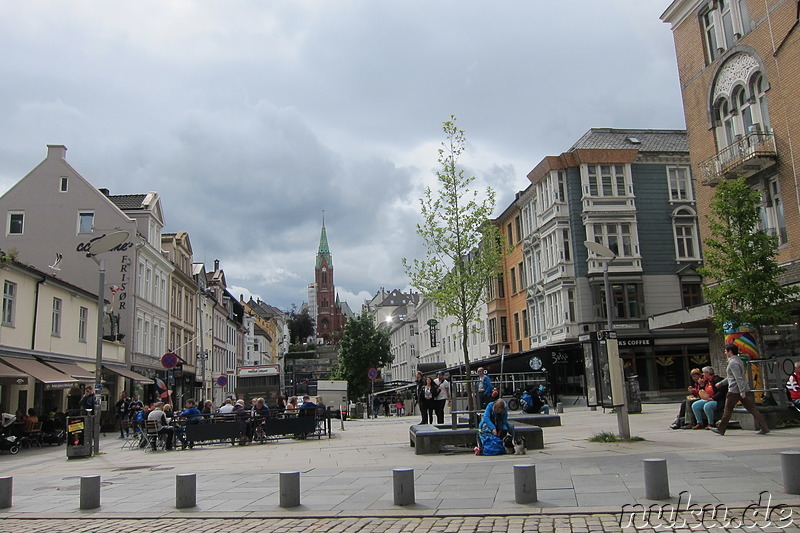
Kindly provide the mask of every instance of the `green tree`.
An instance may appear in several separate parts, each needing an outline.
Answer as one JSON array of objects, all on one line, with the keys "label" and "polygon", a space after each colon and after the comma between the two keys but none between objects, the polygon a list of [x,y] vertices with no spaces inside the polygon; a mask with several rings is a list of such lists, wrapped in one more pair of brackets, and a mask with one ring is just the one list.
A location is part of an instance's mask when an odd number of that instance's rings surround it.
[{"label": "green tree", "polygon": [[332,373],[334,379],[348,381],[348,396],[352,399],[356,399],[366,395],[370,392],[368,372],[370,368],[379,369],[392,362],[394,358],[390,351],[390,344],[388,332],[384,329],[376,327],[371,316],[363,311],[359,316],[350,319],[346,322],[341,340],[339,344],[339,360]]},{"label": "green tree", "polygon": [[[487,301],[487,285],[496,274],[503,254],[499,230],[491,219],[495,206],[495,192],[488,186],[483,193],[471,187],[476,177],[467,177],[457,163],[467,145],[464,131],[457,128],[455,115],[442,124],[446,138],[438,152],[438,161],[442,167],[437,172],[438,189],[434,192],[429,186],[420,200],[423,223],[417,225],[417,233],[422,237],[426,251],[424,259],[403,260],[403,264],[413,286],[428,298],[432,299],[441,313],[446,316],[452,316],[461,332],[461,343],[465,368],[468,376],[470,368],[468,341],[470,324],[479,318],[480,307]],[[470,381],[467,385],[469,408],[474,409]]]},{"label": "green tree", "polygon": [[711,236],[704,240],[704,266],[697,271],[711,282],[704,287],[705,298],[713,307],[715,324],[721,328],[726,321],[739,324],[750,323],[759,333],[762,326],[780,323],[789,320],[788,307],[791,302],[797,299],[800,289],[782,285],[779,280],[783,270],[776,261],[778,245],[777,237],[759,229],[761,194],[749,187],[743,178],[733,180],[724,180],[718,184],[710,206],[709,225]]},{"label": "green tree", "polygon": [[299,314],[293,304],[289,314],[288,326],[290,334],[290,342],[293,344],[305,342],[307,338],[314,335],[315,321],[308,313],[308,309],[304,309]]}]

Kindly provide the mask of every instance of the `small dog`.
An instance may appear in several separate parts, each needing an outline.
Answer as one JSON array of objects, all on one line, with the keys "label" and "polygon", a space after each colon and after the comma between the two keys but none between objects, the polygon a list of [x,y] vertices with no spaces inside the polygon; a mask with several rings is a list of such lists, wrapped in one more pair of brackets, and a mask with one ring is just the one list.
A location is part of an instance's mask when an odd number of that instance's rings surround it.
[{"label": "small dog", "polygon": [[519,436],[514,439],[513,444],[514,451],[515,455],[524,455],[527,453],[525,437]]},{"label": "small dog", "polygon": [[518,436],[513,439],[511,435],[507,435],[503,440],[503,444],[506,454],[523,455],[527,453],[525,440],[523,436]]}]

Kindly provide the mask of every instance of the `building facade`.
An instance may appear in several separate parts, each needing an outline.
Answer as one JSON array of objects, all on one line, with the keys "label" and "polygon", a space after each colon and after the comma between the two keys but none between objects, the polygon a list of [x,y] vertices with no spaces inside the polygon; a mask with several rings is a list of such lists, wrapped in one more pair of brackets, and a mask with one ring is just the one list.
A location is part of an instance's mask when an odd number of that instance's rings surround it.
[{"label": "building facade", "polygon": [[[761,228],[777,236],[779,245],[777,261],[787,269],[781,282],[788,284],[800,283],[800,188],[797,183],[800,164],[800,146],[794,146],[800,138],[800,110],[796,104],[800,95],[800,11],[795,0],[676,0],[669,5],[661,18],[670,25],[673,33],[695,186],[697,207],[700,213],[708,212],[716,184],[725,179],[745,177],[750,186],[762,194]],[[796,340],[799,333],[796,320],[790,324],[776,325],[763,340],[768,356],[800,356]],[[707,223],[701,217],[700,238],[710,237]],[[667,325],[681,323],[678,313],[661,322]]]},{"label": "building facade", "polygon": [[[620,338],[620,350],[628,375],[637,375],[642,390],[651,392],[683,390],[689,370],[709,360],[707,333],[701,328],[683,328],[666,332],[650,330],[648,319],[650,315],[699,303],[700,278],[694,270],[700,258],[695,200],[685,131],[592,129],[561,155],[546,157],[527,175],[532,185],[516,197],[517,208],[506,209],[501,227],[512,252],[504,263],[505,288],[495,285],[496,308],[510,309],[512,325],[504,344],[499,320],[492,334],[492,302],[489,306],[489,338],[510,347],[511,359],[521,357],[529,361],[530,369],[545,368],[559,394],[583,394],[583,342],[591,333],[607,328],[604,281],[605,262],[588,251],[583,241],[593,241],[611,249],[616,257],[608,264],[613,315],[611,321]],[[520,309],[511,299],[521,291],[525,295],[527,309]],[[516,339],[517,321],[522,339],[528,331],[529,344]]]}]

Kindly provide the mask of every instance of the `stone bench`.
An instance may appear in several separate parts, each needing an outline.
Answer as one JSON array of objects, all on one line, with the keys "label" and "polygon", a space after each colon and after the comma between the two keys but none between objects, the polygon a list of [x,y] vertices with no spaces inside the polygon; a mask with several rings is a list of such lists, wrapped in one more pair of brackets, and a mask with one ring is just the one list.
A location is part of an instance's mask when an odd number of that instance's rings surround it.
[{"label": "stone bench", "polygon": [[516,424],[524,424],[542,427],[556,427],[561,426],[561,420],[559,414],[539,414],[517,413],[509,413],[508,419]]},{"label": "stone bench", "polygon": [[[449,445],[460,445],[473,446],[477,445],[477,436],[478,432],[477,428],[461,427],[454,429],[447,425],[418,424],[410,426],[410,444],[415,450],[416,455],[439,453],[442,446]],[[543,431],[540,427],[525,425],[514,425],[515,435],[525,437],[527,449],[544,449]]]},{"label": "stone bench", "polygon": [[[758,409],[764,416],[770,429],[774,429],[790,425],[798,419],[798,412],[790,406],[758,406]],[[748,411],[741,406],[734,408],[731,418],[731,422],[738,422],[742,429],[752,431],[756,430],[754,418]]]}]

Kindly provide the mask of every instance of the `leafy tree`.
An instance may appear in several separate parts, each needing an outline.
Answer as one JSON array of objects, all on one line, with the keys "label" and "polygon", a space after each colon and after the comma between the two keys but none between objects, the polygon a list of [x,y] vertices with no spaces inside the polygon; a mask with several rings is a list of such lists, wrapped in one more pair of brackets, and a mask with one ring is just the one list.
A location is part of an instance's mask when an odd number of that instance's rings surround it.
[{"label": "leafy tree", "polygon": [[303,312],[297,313],[295,306],[293,306],[289,313],[288,327],[290,334],[290,342],[293,344],[305,342],[307,338],[314,335],[315,321],[308,313],[308,309],[303,309]]},{"label": "leafy tree", "polygon": [[384,329],[376,327],[370,315],[363,311],[359,316],[350,319],[346,322],[341,340],[339,344],[339,360],[332,373],[334,379],[348,381],[348,396],[353,399],[359,398],[369,393],[369,383],[368,370],[373,367],[379,369],[391,363],[394,358],[390,351],[390,344],[388,332]]},{"label": "leafy tree", "polygon": [[760,216],[761,195],[747,185],[743,177],[735,180],[724,180],[718,185],[710,206],[709,226],[712,237],[704,240],[704,266],[697,271],[714,282],[703,287],[706,300],[713,306],[715,323],[719,328],[728,321],[738,324],[749,323],[758,330],[765,325],[775,324],[789,320],[788,305],[800,295],[799,288],[781,285],[779,278],[783,270],[775,261],[778,245],[777,237],[757,228]]},{"label": "leafy tree", "polygon": [[[442,124],[446,138],[439,150],[438,160],[442,168],[437,170],[438,190],[434,192],[429,186],[420,200],[423,223],[417,225],[417,233],[422,237],[426,250],[425,259],[409,261],[404,258],[403,263],[412,285],[428,298],[432,299],[443,314],[454,317],[456,325],[460,328],[464,362],[467,375],[470,369],[468,338],[470,324],[478,318],[481,305],[487,301],[487,285],[496,274],[503,254],[499,230],[490,218],[495,208],[495,192],[488,186],[483,194],[471,186],[476,177],[467,177],[458,164],[459,158],[466,148],[466,138],[463,131],[457,128],[455,115]],[[469,408],[474,409],[470,381],[467,385]]]}]

